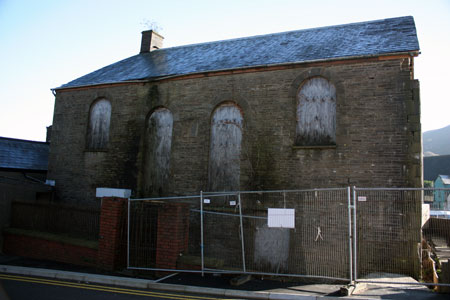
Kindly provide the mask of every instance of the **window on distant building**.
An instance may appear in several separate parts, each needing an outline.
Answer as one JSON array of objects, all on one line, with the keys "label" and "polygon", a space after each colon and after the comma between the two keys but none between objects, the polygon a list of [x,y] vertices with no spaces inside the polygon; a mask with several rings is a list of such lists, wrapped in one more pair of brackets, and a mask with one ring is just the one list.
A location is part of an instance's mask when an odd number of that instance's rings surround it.
[{"label": "window on distant building", "polygon": [[336,91],[335,86],[326,79],[322,77],[314,77],[304,81],[297,93],[297,111],[296,138],[295,142],[296,146],[323,146],[336,144]]},{"label": "window on distant building", "polygon": [[109,139],[109,135],[111,112],[111,104],[108,100],[104,99],[99,99],[93,103],[90,110],[89,121],[89,125],[87,139],[88,150],[101,150],[106,149],[108,144]]}]

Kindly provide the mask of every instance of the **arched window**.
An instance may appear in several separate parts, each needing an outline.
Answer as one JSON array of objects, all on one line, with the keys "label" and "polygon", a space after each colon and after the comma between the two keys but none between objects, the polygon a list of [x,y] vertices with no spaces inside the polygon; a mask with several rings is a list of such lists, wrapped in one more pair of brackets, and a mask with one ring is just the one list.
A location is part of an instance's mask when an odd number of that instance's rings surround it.
[{"label": "arched window", "polygon": [[242,135],[243,118],[240,110],[234,103],[224,103],[214,110],[211,123],[210,151],[209,170],[209,189],[212,191],[233,191],[239,189],[240,173],[240,158]]},{"label": "arched window", "polygon": [[145,173],[144,192],[146,196],[163,196],[167,191],[167,187],[170,171],[170,160],[173,124],[173,117],[171,112],[166,108],[158,108],[152,113],[148,119],[147,126],[146,143]]},{"label": "arched window", "polygon": [[336,91],[335,86],[323,77],[313,77],[303,83],[297,94],[297,110],[296,145],[301,146],[311,146],[332,145],[336,145]]},{"label": "arched window", "polygon": [[88,130],[87,141],[88,149],[93,150],[97,150],[106,149],[109,139],[109,135],[111,112],[111,103],[105,99],[101,99],[94,102],[91,107],[90,111],[89,122],[89,126]]}]

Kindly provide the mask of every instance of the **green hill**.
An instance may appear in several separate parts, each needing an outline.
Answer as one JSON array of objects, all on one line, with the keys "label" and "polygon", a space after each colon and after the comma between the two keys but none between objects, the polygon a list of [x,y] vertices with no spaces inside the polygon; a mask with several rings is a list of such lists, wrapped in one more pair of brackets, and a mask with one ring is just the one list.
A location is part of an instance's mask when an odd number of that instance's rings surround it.
[{"label": "green hill", "polygon": [[450,155],[450,125],[443,128],[435,130],[427,131],[423,133],[423,150],[424,156],[432,156],[433,154],[438,155]]}]

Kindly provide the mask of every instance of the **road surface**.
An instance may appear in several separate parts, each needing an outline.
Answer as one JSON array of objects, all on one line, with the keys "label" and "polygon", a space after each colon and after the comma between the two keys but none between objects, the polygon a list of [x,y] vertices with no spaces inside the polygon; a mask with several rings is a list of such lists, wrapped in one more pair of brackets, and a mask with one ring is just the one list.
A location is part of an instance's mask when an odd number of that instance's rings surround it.
[{"label": "road surface", "polygon": [[24,299],[45,300],[55,300],[59,299],[70,300],[90,300],[109,299],[126,300],[153,299],[176,299],[180,300],[191,299],[196,300],[219,299],[212,296],[198,295],[184,295],[171,292],[165,292],[153,290],[149,290],[128,288],[123,288],[104,285],[64,281],[53,279],[47,279],[36,277],[0,274],[0,300],[20,300]]}]

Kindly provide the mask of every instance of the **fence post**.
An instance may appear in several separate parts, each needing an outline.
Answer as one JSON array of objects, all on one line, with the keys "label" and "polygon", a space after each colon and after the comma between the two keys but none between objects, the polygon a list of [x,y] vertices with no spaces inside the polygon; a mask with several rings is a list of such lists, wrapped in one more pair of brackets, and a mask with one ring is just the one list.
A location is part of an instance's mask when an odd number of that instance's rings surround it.
[{"label": "fence post", "polygon": [[200,247],[201,249],[201,264],[202,278],[204,275],[204,234],[203,229],[204,231],[203,224],[203,191],[200,191],[200,214],[201,224],[200,228],[201,232],[201,243]]},{"label": "fence post", "polygon": [[121,246],[121,232],[123,224],[121,222],[125,216],[126,204],[131,192],[130,190],[111,189],[99,188],[97,191],[97,196],[102,198],[100,218],[100,224],[99,241],[97,257],[97,266],[102,269],[109,270],[113,270],[117,268],[121,262],[123,253],[120,248]]},{"label": "fence post", "polygon": [[356,186],[353,186],[353,238],[353,245],[354,253],[353,257],[354,263],[354,281],[358,281],[357,259],[357,250],[358,252],[357,245],[357,216],[356,195]]},{"label": "fence post", "polygon": [[243,224],[242,207],[241,198],[241,194],[239,191],[238,196],[239,210],[240,222],[240,226],[241,244],[242,253],[243,269],[244,274],[246,271],[245,253],[244,238]]},{"label": "fence post", "polygon": [[130,218],[131,214],[130,210],[131,206],[130,199],[128,199],[127,202],[127,268],[131,267],[130,266]]},{"label": "fence post", "polygon": [[348,231],[349,239],[349,262],[350,284],[353,284],[353,262],[352,243],[353,238],[352,235],[352,208],[355,208],[352,206],[351,199],[351,188],[347,187],[348,207],[348,227],[349,233]]}]

